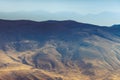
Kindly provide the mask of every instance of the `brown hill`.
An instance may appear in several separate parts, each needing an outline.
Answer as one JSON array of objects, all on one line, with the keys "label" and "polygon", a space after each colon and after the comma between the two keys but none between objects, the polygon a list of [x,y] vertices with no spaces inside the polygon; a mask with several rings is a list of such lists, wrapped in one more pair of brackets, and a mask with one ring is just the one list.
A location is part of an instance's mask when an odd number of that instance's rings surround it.
[{"label": "brown hill", "polygon": [[17,21],[0,20],[0,80],[119,80],[120,76],[119,77],[120,71],[120,41],[119,30],[120,30],[119,26],[109,27],[102,27],[95,25],[86,24],[80,23],[73,21],[53,21],[37,22],[21,20]]}]

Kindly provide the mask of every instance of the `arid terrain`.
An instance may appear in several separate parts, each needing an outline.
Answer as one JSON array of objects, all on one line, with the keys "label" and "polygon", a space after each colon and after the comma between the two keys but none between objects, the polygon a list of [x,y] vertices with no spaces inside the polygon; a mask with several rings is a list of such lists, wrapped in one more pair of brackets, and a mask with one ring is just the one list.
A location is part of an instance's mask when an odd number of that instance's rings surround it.
[{"label": "arid terrain", "polygon": [[100,26],[89,24],[84,23],[80,23],[73,21],[69,20],[65,21],[47,21],[39,22],[24,20],[0,20],[0,80],[120,80],[120,25],[106,26]]}]

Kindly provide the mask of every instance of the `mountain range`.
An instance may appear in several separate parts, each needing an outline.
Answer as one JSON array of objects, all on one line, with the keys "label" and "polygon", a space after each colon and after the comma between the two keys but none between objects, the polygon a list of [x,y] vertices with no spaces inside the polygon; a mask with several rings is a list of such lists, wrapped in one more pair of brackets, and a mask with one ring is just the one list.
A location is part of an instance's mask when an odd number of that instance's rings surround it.
[{"label": "mountain range", "polygon": [[80,14],[81,12],[80,13],[67,11],[66,12],[62,11],[64,12],[56,12],[54,13],[41,10],[39,11],[32,11],[34,12],[30,11],[26,11],[22,12],[21,11],[15,12],[0,12],[0,19],[11,20],[19,20],[23,19],[28,20],[40,21],[53,20],[67,20],[65,19],[70,20],[68,19],[74,20],[79,22],[83,22],[97,25],[106,26],[111,26],[113,24],[119,24],[120,18],[119,20],[120,14],[119,16],[120,12],[109,12],[109,11],[94,13],[90,13]]},{"label": "mountain range", "polygon": [[1,18],[0,23],[0,80],[119,80],[120,78],[120,29],[120,25],[106,26],[100,26],[91,24],[83,23],[78,22],[70,20],[58,21],[54,21],[52,20],[39,22],[27,20],[2,20]]}]

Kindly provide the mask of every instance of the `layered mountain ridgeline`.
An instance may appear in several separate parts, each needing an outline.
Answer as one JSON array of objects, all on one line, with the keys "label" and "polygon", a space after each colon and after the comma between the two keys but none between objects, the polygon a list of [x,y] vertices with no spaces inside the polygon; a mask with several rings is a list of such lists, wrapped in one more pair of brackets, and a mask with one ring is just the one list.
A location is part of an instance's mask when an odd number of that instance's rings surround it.
[{"label": "layered mountain ridgeline", "polygon": [[120,78],[119,73],[120,75],[120,27],[119,25],[115,25],[111,27],[100,26],[82,23],[80,23],[73,21],[69,20],[65,21],[50,21],[38,22],[23,20],[9,21],[11,20],[0,20],[0,74],[0,79],[5,80],[16,80],[20,79],[25,80],[119,80]]}]

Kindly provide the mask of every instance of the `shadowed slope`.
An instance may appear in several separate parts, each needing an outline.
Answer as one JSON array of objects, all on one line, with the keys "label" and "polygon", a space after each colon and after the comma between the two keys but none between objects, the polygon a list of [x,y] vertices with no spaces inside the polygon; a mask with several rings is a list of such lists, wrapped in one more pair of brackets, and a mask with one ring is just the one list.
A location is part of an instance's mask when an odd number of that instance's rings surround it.
[{"label": "shadowed slope", "polygon": [[[1,57],[0,61],[0,65],[8,66],[10,70],[11,69],[10,74],[4,72],[4,74],[9,76],[12,75],[17,76],[23,76],[21,77],[25,76],[20,74],[23,74],[28,75],[27,79],[34,80],[39,80],[42,78],[48,79],[50,78],[54,80],[65,80],[77,80],[81,79],[88,80],[110,80],[108,79],[118,80],[119,78],[118,73],[119,75],[120,63],[120,41],[119,30],[120,30],[119,26],[115,27],[103,27],[95,25],[88,24],[75,22],[70,20],[66,21],[50,21],[38,22],[22,20],[14,21],[4,20],[0,20],[0,48],[2,52],[0,53]],[[26,72],[22,71],[21,73],[22,69],[16,71],[16,69],[20,68],[20,65]],[[58,78],[56,79],[55,74],[56,74]],[[115,75],[118,78],[114,79]],[[10,65],[13,69],[13,71],[10,67]],[[14,69],[16,73],[14,75]],[[48,75],[48,78],[44,77]],[[13,76],[14,80],[16,80],[15,76],[14,78]],[[39,77],[37,76],[41,76],[41,78]],[[34,70],[37,69],[37,71]]]}]

